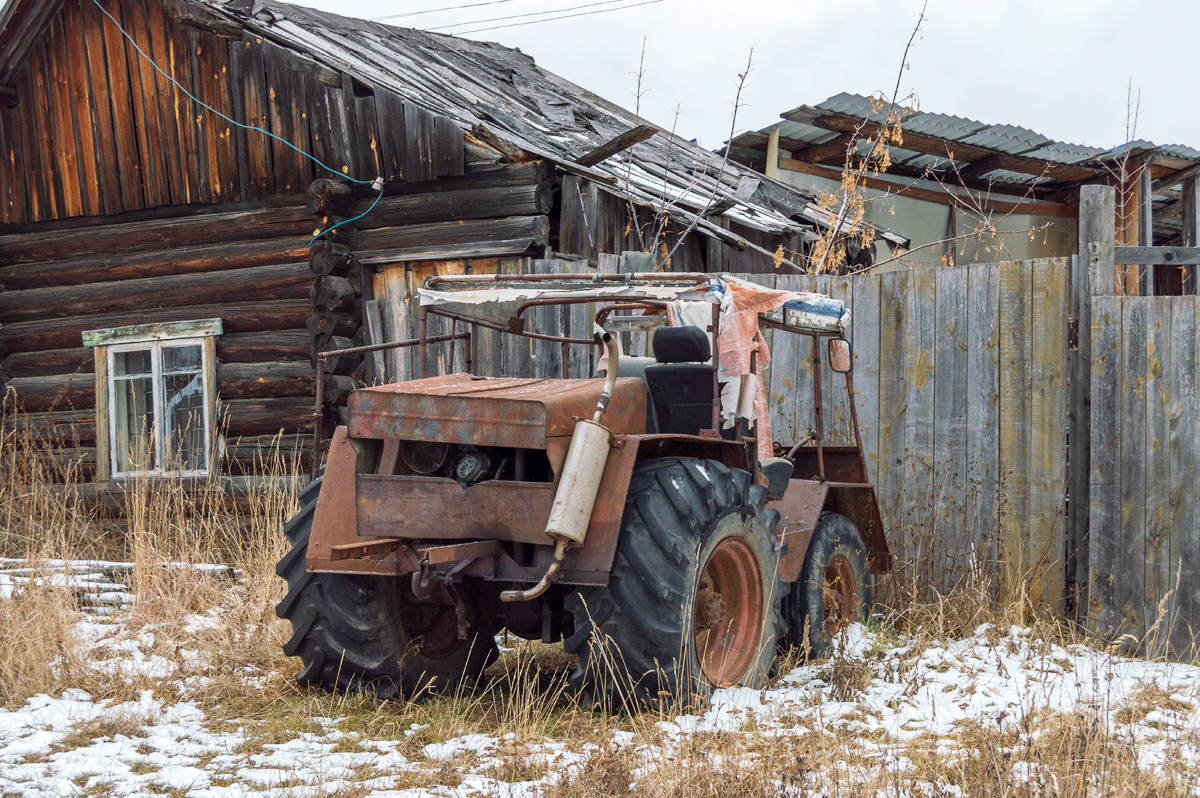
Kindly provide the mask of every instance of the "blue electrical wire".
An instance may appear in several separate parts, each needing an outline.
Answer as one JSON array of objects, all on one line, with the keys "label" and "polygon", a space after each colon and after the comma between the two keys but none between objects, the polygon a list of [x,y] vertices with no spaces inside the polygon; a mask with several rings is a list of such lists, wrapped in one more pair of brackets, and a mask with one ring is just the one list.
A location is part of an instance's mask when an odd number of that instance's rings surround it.
[{"label": "blue electrical wire", "polygon": [[[257,126],[245,124],[233,119],[205,103],[190,92],[177,80],[165,71],[142,49],[138,43],[125,29],[101,4],[98,0],[93,0],[94,4],[117,28],[132,45],[142,58],[146,60],[155,70],[169,81],[181,92],[196,104],[234,125],[240,128],[259,132],[289,147],[328,171],[354,183],[364,185],[372,185],[377,181],[355,179],[338,170],[331,167],[314,156],[274,133]],[[379,187],[377,196],[369,208],[363,213],[334,225],[319,233],[310,240],[310,245],[323,235],[342,225],[355,221],[370,213],[382,197],[382,186]]]},{"label": "blue electrical wire", "polygon": [[[367,215],[372,211],[383,196],[381,188],[375,199],[366,211],[354,217],[350,218],[331,226],[310,239],[309,244],[310,245],[319,238],[324,235],[340,226],[360,219]],[[358,182],[366,182],[364,181],[355,181]]]}]

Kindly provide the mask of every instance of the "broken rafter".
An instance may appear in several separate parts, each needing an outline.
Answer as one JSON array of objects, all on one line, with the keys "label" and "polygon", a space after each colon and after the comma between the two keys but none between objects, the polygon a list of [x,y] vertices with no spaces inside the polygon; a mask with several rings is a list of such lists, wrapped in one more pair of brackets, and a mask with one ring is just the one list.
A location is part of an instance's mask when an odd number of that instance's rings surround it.
[{"label": "broken rafter", "polygon": [[618,135],[575,160],[580,165],[586,167],[592,167],[640,142],[649,139],[658,131],[655,126],[647,124],[640,124]]}]

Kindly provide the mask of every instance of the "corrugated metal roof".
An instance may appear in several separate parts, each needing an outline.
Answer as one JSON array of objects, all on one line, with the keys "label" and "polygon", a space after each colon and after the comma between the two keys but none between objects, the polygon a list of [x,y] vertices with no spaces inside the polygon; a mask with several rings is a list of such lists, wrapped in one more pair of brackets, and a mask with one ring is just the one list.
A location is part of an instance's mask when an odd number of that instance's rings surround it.
[{"label": "corrugated metal roof", "polygon": [[[1030,129],[1014,125],[985,123],[959,116],[914,110],[907,113],[900,122],[903,131],[976,147],[992,152],[1024,157],[1051,164],[1075,165],[1102,170],[1104,163],[1113,161],[1127,152],[1146,152],[1190,162],[1200,162],[1200,150],[1178,144],[1160,145],[1144,140],[1133,141],[1116,148],[1104,149],[1053,140]],[[778,126],[781,137],[811,144],[821,143],[835,139],[839,134],[801,120],[815,120],[830,112],[879,123],[887,117],[887,107],[874,109],[871,98],[842,92],[814,106],[804,106],[785,113],[781,123],[763,128],[758,135],[768,134]],[[952,169],[950,159],[893,146],[890,153],[893,163],[918,170],[931,169],[935,172],[946,172]],[[1003,169],[998,169],[978,176],[997,183],[1019,186],[1056,182],[1052,177]],[[732,140],[735,147],[748,140],[744,134]]]}]

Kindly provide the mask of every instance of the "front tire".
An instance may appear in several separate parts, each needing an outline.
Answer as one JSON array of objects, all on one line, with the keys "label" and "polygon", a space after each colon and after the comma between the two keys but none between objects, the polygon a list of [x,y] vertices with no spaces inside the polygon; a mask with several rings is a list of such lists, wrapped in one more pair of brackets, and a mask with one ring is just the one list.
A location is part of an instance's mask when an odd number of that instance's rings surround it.
[{"label": "front tire", "polygon": [[792,587],[786,602],[790,641],[810,658],[821,659],[833,654],[835,637],[849,624],[865,620],[869,616],[872,598],[866,547],[857,528],[846,516],[826,511],[820,517],[812,538],[799,579]]},{"label": "front tire", "polygon": [[466,640],[459,640],[457,614],[453,604],[421,603],[412,594],[409,580],[403,577],[311,573],[306,570],[307,549],[320,486],[320,478],[301,492],[302,509],[283,528],[292,548],[279,562],[275,572],[289,584],[287,593],[276,609],[277,616],[291,622],[293,634],[284,647],[284,654],[301,658],[302,667],[296,681],[301,685],[342,692],[367,692],[386,699],[402,695],[410,698],[427,691],[449,691],[466,681],[474,681],[497,655],[493,628],[474,613],[473,594],[461,597],[468,609]]},{"label": "front tire", "polygon": [[732,685],[765,686],[783,625],[780,607],[779,546],[772,533],[780,518],[776,510],[765,510],[766,489],[754,483],[750,473],[709,460],[671,458],[646,461],[633,470],[608,586],[579,589],[568,597],[567,605],[574,615],[576,632],[563,643],[567,651],[576,654],[579,661],[570,681],[595,703],[630,708],[663,703],[673,699],[684,705],[704,703],[716,687]]}]

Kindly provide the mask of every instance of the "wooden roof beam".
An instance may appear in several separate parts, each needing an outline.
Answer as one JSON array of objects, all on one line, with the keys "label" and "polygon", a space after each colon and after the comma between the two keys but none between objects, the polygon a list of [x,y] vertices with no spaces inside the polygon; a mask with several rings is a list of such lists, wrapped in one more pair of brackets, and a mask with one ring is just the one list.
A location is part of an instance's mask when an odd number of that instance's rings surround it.
[{"label": "wooden roof beam", "polygon": [[[1050,199],[1051,195],[1060,191],[1057,187],[1043,187],[966,177],[961,177],[952,171],[937,175],[948,185],[958,185],[971,190],[985,192],[1000,192],[1020,196],[1027,195],[1039,199]],[[936,180],[926,170],[901,164],[892,164],[887,171],[888,174],[927,180]]]},{"label": "wooden roof beam", "polygon": [[1196,164],[1188,168],[1174,173],[1166,177],[1160,178],[1153,181],[1153,190],[1157,191],[1161,189],[1168,188],[1183,182],[1194,177],[1200,176],[1200,164]]},{"label": "wooden roof beam", "polygon": [[[945,139],[904,130],[901,123],[902,142],[894,146],[928,155],[947,158],[952,152],[956,159],[972,161],[989,156],[993,152],[984,148],[949,141]],[[811,125],[835,132],[856,134],[861,137],[873,136],[880,132],[882,125],[878,123],[835,112],[826,112],[814,118],[807,118],[796,110],[783,115],[790,120]]]},{"label": "wooden roof beam", "polygon": [[[864,176],[859,182],[867,188],[889,192],[893,195],[962,208],[974,204],[965,197],[958,197],[948,189],[940,190],[915,186],[905,186],[878,177]],[[1018,213],[1067,218],[1075,218],[1077,214],[1077,205],[1033,200],[1007,200],[985,199],[978,202],[984,210],[997,213]],[[836,181],[841,179],[841,170],[786,158],[781,158],[780,164],[782,168]]]},{"label": "wooden roof beam", "polygon": [[[798,150],[791,150],[793,159],[811,163],[820,163],[835,158],[844,163],[844,159],[848,149],[852,145],[854,138],[853,133],[843,133],[828,141],[817,144],[809,144]],[[790,149],[784,146],[781,139],[781,149]]]},{"label": "wooden roof beam", "polygon": [[[1056,163],[1030,157],[1000,153],[981,147],[905,130],[901,122],[901,142],[893,146],[923,154],[963,161],[972,164],[986,160],[990,167],[983,172],[1001,169],[1036,175],[1043,174],[1057,180],[1075,181],[1098,177],[1104,174],[1103,170],[1096,168]],[[826,113],[809,120],[797,112],[790,112],[787,118],[837,132],[858,132],[858,136],[870,136],[880,132],[882,125],[840,113]]]},{"label": "wooden roof beam", "polygon": [[629,129],[607,141],[576,160],[579,165],[587,167],[592,167],[640,142],[650,138],[658,131],[654,125],[642,124]]}]

